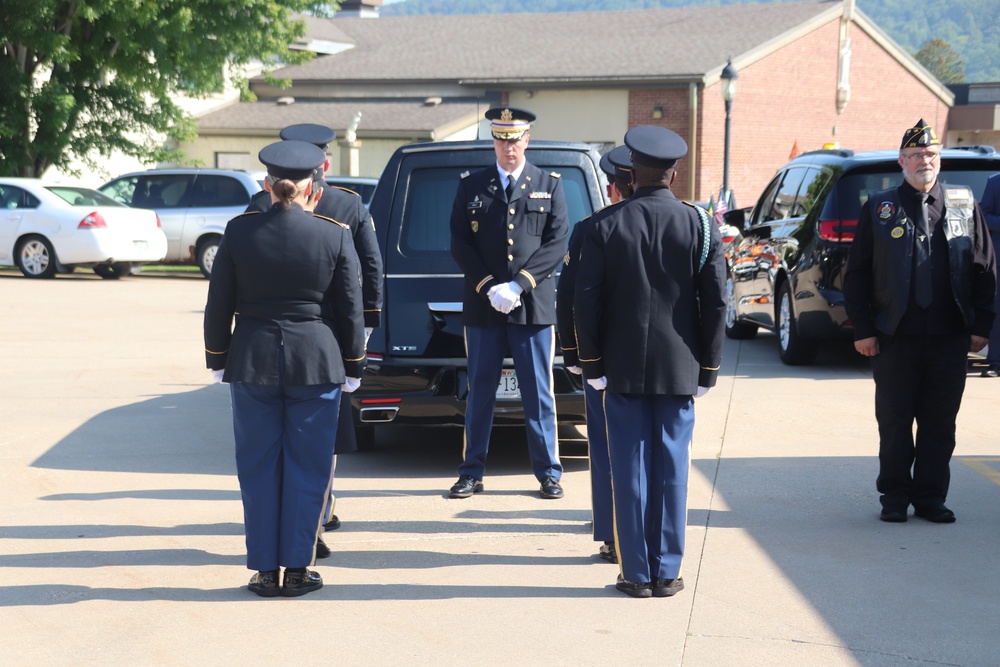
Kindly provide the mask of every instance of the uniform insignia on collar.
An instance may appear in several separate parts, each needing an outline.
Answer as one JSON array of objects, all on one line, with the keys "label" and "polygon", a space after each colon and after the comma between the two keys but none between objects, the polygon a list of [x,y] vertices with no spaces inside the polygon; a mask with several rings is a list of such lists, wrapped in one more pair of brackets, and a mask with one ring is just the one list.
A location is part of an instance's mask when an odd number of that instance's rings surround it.
[{"label": "uniform insignia on collar", "polygon": [[895,207],[893,203],[888,201],[883,201],[878,208],[878,214],[881,221],[887,220],[893,216],[895,212]]},{"label": "uniform insignia on collar", "polygon": [[904,233],[903,227],[896,227],[891,230],[891,234],[892,238],[897,239],[902,237]]},{"label": "uniform insignia on collar", "polygon": [[467,170],[460,174],[460,179],[463,179],[469,176],[470,175],[470,171]]},{"label": "uniform insignia on collar", "polygon": [[530,199],[551,199],[551,193],[547,192],[532,192],[528,195]]},{"label": "uniform insignia on collar", "polygon": [[556,172],[549,172],[550,176],[551,176],[554,178],[561,178],[561,174]]}]

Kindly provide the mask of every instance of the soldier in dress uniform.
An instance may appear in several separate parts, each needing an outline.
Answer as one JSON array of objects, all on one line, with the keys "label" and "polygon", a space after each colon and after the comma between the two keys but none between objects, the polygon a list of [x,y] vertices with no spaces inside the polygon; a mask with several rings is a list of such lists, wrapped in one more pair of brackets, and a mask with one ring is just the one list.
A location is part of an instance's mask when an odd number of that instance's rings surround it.
[{"label": "soldier in dress uniform", "polygon": [[955,515],[945,504],[950,478],[949,464],[955,445],[956,420],[966,381],[968,353],[984,349],[993,320],[996,283],[995,256],[985,221],[969,187],[939,184],[941,145],[932,128],[923,119],[904,133],[898,158],[905,181],[897,187],[871,194],[862,208],[845,275],[845,307],[854,327],[855,349],[871,359],[875,388],[875,412],[880,435],[879,470],[876,486],[881,495],[881,521],[907,522],[909,505],[913,505],[916,515],[936,523],[954,523]]},{"label": "soldier in dress uniform", "polygon": [[[348,226],[303,210],[313,187],[313,171],[325,161],[324,152],[309,142],[287,141],[266,146],[258,156],[269,172],[264,186],[274,204],[266,212],[244,213],[227,226],[211,275],[203,325],[207,365],[218,380],[230,383],[238,476],[243,497],[248,569],[256,570],[248,589],[263,597],[303,595],[322,587],[321,575],[306,568],[312,564],[330,485],[341,392],[358,388],[365,363],[365,338],[359,262]],[[279,567],[286,568],[279,587]]]},{"label": "soldier in dress uniform", "polygon": [[684,542],[689,451],[694,425],[694,398],[705,394],[716,382],[722,355],[725,303],[725,259],[718,229],[692,205],[678,201],[669,189],[676,175],[674,164],[688,152],[683,138],[663,127],[639,126],[625,134],[625,143],[631,151],[636,190],[632,197],[593,223],[584,238],[574,303],[579,356],[585,378],[594,389],[603,390],[613,488],[616,549],[621,570],[615,587],[632,597],[669,597],[684,588],[680,572]]},{"label": "soldier in dress uniform", "polygon": [[[326,183],[325,176],[331,166],[327,156],[317,172],[314,197],[320,198],[307,206],[317,214],[347,225],[351,229],[354,246],[361,264],[366,339],[380,324],[383,274],[382,261],[373,219],[358,194],[348,189],[331,186]],[[337,133],[327,126],[309,123],[286,126],[279,133],[280,139],[302,141],[313,144],[325,152]],[[350,400],[343,400],[336,442],[336,453],[348,453],[358,449]],[[268,211],[272,205],[269,194],[263,190],[250,201],[247,211]],[[325,530],[334,530],[340,527],[340,519],[334,514],[336,497],[331,493]],[[329,555],[328,547],[320,540],[318,547],[318,557],[323,558]]]},{"label": "soldier in dress uniform", "polygon": [[536,115],[524,110],[506,107],[489,109],[485,115],[490,122],[498,164],[463,177],[459,185],[451,217],[451,253],[464,274],[463,320],[468,358],[469,389],[465,422],[465,445],[458,481],[450,489],[451,498],[466,498],[483,490],[483,479],[499,381],[506,348],[511,349],[524,409],[529,453],[542,498],[560,498],[565,494],[559,482],[563,471],[558,452],[552,373],[555,341],[555,290],[552,275],[564,256],[568,223],[563,190],[558,174],[544,172],[525,160],[530,125]]},{"label": "soldier in dress uniform", "polygon": [[[573,318],[573,302],[583,240],[594,221],[610,213],[632,194],[632,175],[630,150],[622,144],[603,155],[599,164],[608,179],[607,192],[611,204],[574,225],[557,288],[557,312],[559,333],[564,362],[568,371],[578,375],[583,374],[579,364],[578,350]],[[613,509],[610,464],[603,401],[603,393],[584,383],[592,500],[593,538],[602,543],[597,556],[611,563],[618,563],[614,542]]]}]

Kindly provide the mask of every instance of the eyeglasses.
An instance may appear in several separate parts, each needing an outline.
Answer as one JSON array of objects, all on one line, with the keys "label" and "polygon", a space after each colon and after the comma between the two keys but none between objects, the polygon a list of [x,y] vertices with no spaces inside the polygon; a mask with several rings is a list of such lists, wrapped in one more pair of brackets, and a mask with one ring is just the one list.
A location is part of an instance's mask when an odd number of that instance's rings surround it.
[{"label": "eyeglasses", "polygon": [[907,159],[917,161],[933,161],[940,158],[940,152],[932,151],[921,151],[923,152],[910,153],[904,155]]}]

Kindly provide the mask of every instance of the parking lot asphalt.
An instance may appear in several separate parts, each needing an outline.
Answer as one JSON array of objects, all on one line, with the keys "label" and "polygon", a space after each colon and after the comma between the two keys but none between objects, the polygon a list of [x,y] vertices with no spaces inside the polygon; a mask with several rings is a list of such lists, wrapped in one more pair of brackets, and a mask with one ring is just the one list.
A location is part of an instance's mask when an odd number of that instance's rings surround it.
[{"label": "parking lot asphalt", "polygon": [[0,663],[7,665],[253,665],[298,664],[487,665],[1000,665],[1000,581],[995,572],[1000,545],[1000,445],[995,430],[1000,382],[970,373],[960,418],[949,505],[959,518],[954,525],[936,525],[913,517],[905,524],[882,524],[875,489],[877,439],[870,370],[847,344],[832,346],[810,367],[783,367],[772,335],[727,343],[721,383],[697,403],[683,591],[673,598],[636,600],[613,590],[617,568],[598,559],[590,533],[590,493],[585,449],[577,442],[563,442],[565,499],[540,500],[519,429],[505,429],[494,436],[483,493],[465,501],[445,498],[460,457],[461,432],[445,429],[382,429],[375,450],[340,456],[337,472],[339,530],[326,536],[334,555],[316,564],[326,586],[300,599],[263,599],[249,593],[227,387],[211,383],[204,365],[201,324],[207,281],[197,276],[141,275],[113,282],[82,271],[39,282],[5,269],[0,272],[0,384],[0,481],[4,499],[0,522]]}]

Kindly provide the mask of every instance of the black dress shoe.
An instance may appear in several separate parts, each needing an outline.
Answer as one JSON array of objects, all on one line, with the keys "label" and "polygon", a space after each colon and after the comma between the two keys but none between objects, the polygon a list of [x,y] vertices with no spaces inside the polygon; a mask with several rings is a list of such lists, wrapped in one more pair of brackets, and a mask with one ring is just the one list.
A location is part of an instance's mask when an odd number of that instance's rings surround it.
[{"label": "black dress shoe", "polygon": [[276,570],[271,571],[259,572],[253,575],[249,583],[248,588],[250,591],[262,597],[275,597],[280,595],[281,591],[278,585],[278,580],[279,572]]},{"label": "black dress shoe", "polygon": [[544,499],[558,499],[563,497],[564,493],[563,489],[556,478],[549,476],[542,479],[540,490],[540,496]]},{"label": "black dress shoe", "polygon": [[956,520],[955,514],[948,508],[942,504],[923,507],[915,507],[914,515],[935,523],[954,523]]},{"label": "black dress shoe", "polygon": [[293,572],[286,569],[280,595],[286,597],[298,597],[322,588],[323,584],[321,576],[317,572],[309,570],[302,572]]},{"label": "black dress shoe", "polygon": [[331,531],[339,529],[341,527],[341,523],[339,519],[336,515],[332,515],[329,521],[324,524],[325,531]]},{"label": "black dress shoe", "polygon": [[323,559],[329,557],[331,554],[330,548],[326,545],[321,536],[318,536],[316,546],[315,553],[315,557],[318,559]]},{"label": "black dress shoe", "polygon": [[987,369],[981,372],[981,377],[991,377],[993,378],[1000,377],[1000,366],[991,366]]},{"label": "black dress shoe", "polygon": [[651,583],[639,583],[626,580],[619,574],[616,584],[616,589],[632,597],[639,598],[648,598],[653,595]]},{"label": "black dress shoe", "polygon": [[449,498],[467,498],[472,496],[473,494],[483,492],[484,486],[482,482],[468,475],[461,475],[456,483],[450,488]]},{"label": "black dress shoe", "polygon": [[604,542],[599,551],[598,556],[602,559],[610,563],[615,564],[619,563],[614,542]]},{"label": "black dress shoe", "polygon": [[881,511],[879,519],[884,522],[898,523],[907,522],[907,513],[906,509],[887,508],[885,506]]},{"label": "black dress shoe", "polygon": [[669,597],[674,595],[685,588],[682,576],[677,578],[664,580],[656,579],[652,586],[652,595],[655,597]]}]

